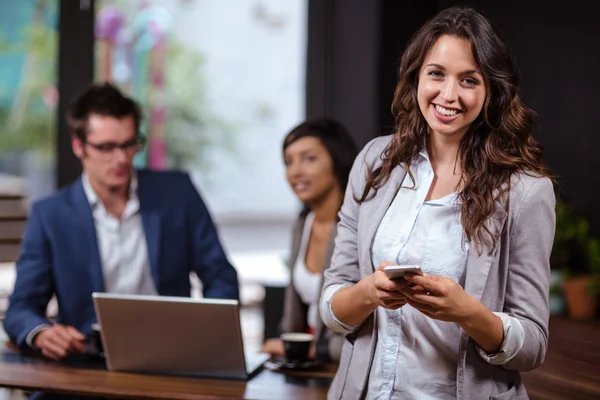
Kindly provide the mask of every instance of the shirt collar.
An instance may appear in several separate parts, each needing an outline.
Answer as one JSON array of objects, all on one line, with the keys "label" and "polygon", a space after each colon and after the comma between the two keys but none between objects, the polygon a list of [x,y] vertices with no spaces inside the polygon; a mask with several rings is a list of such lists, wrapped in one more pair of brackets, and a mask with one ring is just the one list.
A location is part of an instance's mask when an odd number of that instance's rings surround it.
[{"label": "shirt collar", "polygon": [[[93,208],[97,206],[99,202],[99,198],[89,182],[89,176],[84,172],[82,175],[82,183],[84,192],[89,204]],[[130,200],[137,198],[137,189],[138,185],[137,172],[134,168],[132,171],[129,192],[129,196]]]}]

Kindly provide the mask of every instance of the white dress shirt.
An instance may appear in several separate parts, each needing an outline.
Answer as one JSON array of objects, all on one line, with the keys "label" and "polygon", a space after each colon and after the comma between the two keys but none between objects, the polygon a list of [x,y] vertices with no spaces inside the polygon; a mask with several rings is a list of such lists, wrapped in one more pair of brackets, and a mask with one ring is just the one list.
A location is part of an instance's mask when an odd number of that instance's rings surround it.
[{"label": "white dress shirt", "polygon": [[[465,240],[461,223],[461,208],[456,192],[436,200],[424,201],[435,177],[427,154],[424,150],[413,161],[411,168],[415,181],[414,187],[408,174],[381,222],[375,236],[371,255],[374,268],[386,261],[402,265],[417,264],[427,273],[449,277],[464,287],[469,243]],[[407,304],[396,311],[380,307],[376,309],[378,338],[368,384],[368,399],[456,399],[456,377],[460,328],[458,324],[431,319]],[[521,323],[516,319],[502,313],[496,313],[503,320],[504,340],[499,353],[491,355],[478,348],[479,355],[490,364],[502,364],[513,358],[523,345],[524,333]],[[324,293],[321,312],[327,322],[335,322],[341,332],[348,333],[358,328],[341,323],[331,311],[331,298],[343,285],[332,285]]]},{"label": "white dress shirt", "polygon": [[[131,180],[129,198],[122,215],[120,219],[108,213],[92,187],[86,174],[82,174],[82,182],[85,195],[91,207],[94,223],[103,277],[105,291],[110,293],[156,295],[157,293],[151,274],[146,238],[139,209],[140,205],[137,193],[137,175],[134,170]],[[32,348],[34,336],[49,325],[44,324],[36,327],[27,335],[26,342]]]},{"label": "white dress shirt", "polygon": [[120,219],[108,213],[91,186],[88,177],[84,174],[82,178],[84,191],[92,210],[103,274],[105,291],[110,293],[129,294],[156,295],[156,291],[151,274],[146,238],[139,209],[140,205],[137,193],[137,176],[134,171],[131,180],[129,198],[122,215]]}]

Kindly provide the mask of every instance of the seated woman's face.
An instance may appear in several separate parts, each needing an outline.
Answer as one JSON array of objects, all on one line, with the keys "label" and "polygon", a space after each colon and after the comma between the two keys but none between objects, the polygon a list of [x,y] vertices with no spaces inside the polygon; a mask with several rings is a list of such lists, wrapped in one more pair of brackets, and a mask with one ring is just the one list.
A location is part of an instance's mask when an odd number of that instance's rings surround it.
[{"label": "seated woman's face", "polygon": [[322,201],[325,198],[334,190],[339,189],[339,185],[333,171],[333,162],[328,152],[319,139],[315,137],[304,137],[297,140],[288,146],[284,153],[284,158],[286,169],[286,177],[292,189],[301,202],[310,204]]}]

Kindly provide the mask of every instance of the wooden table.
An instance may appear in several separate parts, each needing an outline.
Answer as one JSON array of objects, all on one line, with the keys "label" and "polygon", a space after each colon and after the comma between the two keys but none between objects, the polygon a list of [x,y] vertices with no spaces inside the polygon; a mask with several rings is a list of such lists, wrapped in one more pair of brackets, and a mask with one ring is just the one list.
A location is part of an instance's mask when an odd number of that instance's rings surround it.
[{"label": "wooden table", "polygon": [[[81,361],[67,366],[31,357],[20,355],[6,345],[0,345],[0,386],[29,390],[42,390],[75,394],[127,398],[172,399],[278,399],[324,399],[335,371],[335,365],[326,365],[320,370],[308,372],[294,372],[282,373],[264,370],[248,382],[225,380],[184,378],[112,372],[105,371],[103,362]],[[600,399],[600,322],[579,322],[553,317],[550,321],[550,344],[545,363],[534,371],[523,373],[523,378],[528,392],[532,400],[549,399],[585,400]]]},{"label": "wooden table", "polygon": [[600,399],[600,321],[588,322],[579,322],[559,317],[551,317],[549,327],[550,332],[548,353],[544,364],[536,370],[522,374],[528,393],[532,400],[539,400],[543,399],[554,400],[564,399],[573,400],[595,400]]},{"label": "wooden table", "polygon": [[232,380],[204,379],[115,372],[106,371],[103,360],[82,359],[70,361],[67,365],[17,353],[11,345],[3,344],[0,348],[0,386],[29,391],[46,391],[76,395],[99,396],[122,398],[171,399],[259,399],[263,400],[300,399],[325,399],[332,378],[335,372],[335,365],[324,365],[321,369],[309,372],[282,373],[264,369],[248,382]]}]

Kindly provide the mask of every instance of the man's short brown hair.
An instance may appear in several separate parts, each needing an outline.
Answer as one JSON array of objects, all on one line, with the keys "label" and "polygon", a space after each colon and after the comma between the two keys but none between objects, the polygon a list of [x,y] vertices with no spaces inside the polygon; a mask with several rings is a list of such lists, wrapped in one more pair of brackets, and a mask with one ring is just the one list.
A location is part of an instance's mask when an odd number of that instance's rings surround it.
[{"label": "man's short brown hair", "polygon": [[142,115],[139,105],[132,99],[123,95],[117,87],[107,82],[91,85],[77,96],[70,105],[67,112],[67,121],[72,133],[81,140],[85,141],[87,134],[88,122],[90,114],[94,114],[112,117],[119,119],[129,116],[133,118],[136,131],[139,136]]}]

